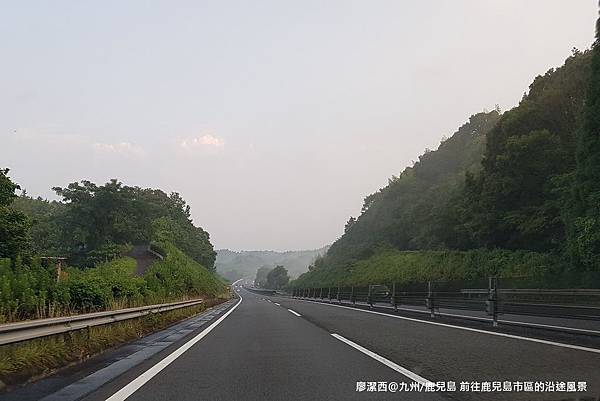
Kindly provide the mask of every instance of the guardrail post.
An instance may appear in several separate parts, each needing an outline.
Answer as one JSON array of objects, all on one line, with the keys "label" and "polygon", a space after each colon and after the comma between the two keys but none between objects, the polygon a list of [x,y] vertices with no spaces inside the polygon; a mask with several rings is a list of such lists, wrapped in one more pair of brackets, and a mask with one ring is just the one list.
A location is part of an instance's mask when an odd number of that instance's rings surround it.
[{"label": "guardrail post", "polygon": [[355,304],[355,298],[354,289],[354,285],[353,287],[352,285],[351,290],[350,300],[352,304]]},{"label": "guardrail post", "polygon": [[395,311],[397,311],[396,294],[396,286],[395,281],[392,285],[392,290],[391,303]]},{"label": "guardrail post", "polygon": [[330,303],[331,301],[331,287],[328,287],[328,299]]},{"label": "guardrail post", "polygon": [[372,287],[370,284],[368,287],[367,303],[368,303],[370,308],[374,307],[373,306],[372,297]]},{"label": "guardrail post", "polygon": [[426,300],[426,306],[430,311],[430,315],[432,318],[435,317],[435,306],[432,288],[432,284],[431,281],[428,281],[428,294]]},{"label": "guardrail post", "polygon": [[319,297],[322,301],[323,297],[323,289],[322,286],[320,289],[320,293]]},{"label": "guardrail post", "polygon": [[497,277],[489,277],[488,288],[488,299],[486,302],[486,308],[487,314],[492,316],[493,327],[498,327],[498,305],[497,282]]},{"label": "guardrail post", "polygon": [[340,292],[341,288],[338,284],[337,294],[336,298],[339,304],[340,303],[341,305]]}]

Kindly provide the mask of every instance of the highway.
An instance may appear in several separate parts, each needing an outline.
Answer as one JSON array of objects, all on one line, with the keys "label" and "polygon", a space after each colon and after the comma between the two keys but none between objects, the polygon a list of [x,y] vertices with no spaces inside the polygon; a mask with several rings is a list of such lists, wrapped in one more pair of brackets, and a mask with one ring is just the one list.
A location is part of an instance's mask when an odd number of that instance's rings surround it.
[{"label": "highway", "polygon": [[[208,322],[114,378],[73,399],[122,401],[195,400],[404,400],[597,400],[600,395],[600,349],[478,329],[282,297],[268,297],[237,288],[239,299],[216,312]],[[585,382],[588,391],[574,392],[542,391],[482,391],[477,383],[508,382]],[[455,381],[457,390],[448,392],[424,392],[426,383],[441,384]],[[16,392],[3,398],[10,400],[40,399],[42,394]],[[461,383],[468,383],[470,391],[459,391]],[[71,399],[61,394],[60,400]],[[369,387],[375,382],[379,388]]]}]

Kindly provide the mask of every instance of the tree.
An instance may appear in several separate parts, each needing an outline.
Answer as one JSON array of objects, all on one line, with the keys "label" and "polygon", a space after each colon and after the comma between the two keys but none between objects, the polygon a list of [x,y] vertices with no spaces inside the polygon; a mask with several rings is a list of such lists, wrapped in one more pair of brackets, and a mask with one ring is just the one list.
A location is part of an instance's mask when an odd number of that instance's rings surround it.
[{"label": "tree", "polygon": [[267,282],[268,274],[270,273],[271,269],[271,268],[267,266],[263,266],[258,269],[257,270],[255,281],[254,283],[256,287],[263,288],[267,287]]},{"label": "tree", "polygon": [[268,273],[267,278],[267,282],[266,287],[270,289],[280,289],[284,287],[288,284],[289,280],[287,269],[284,268],[284,266],[278,265],[272,270]]},{"label": "tree", "polygon": [[63,197],[64,209],[61,219],[61,230],[65,247],[72,252],[80,250],[88,254],[101,248],[110,247],[116,244],[142,244],[154,241],[171,243],[209,270],[213,270],[216,255],[207,232],[200,227],[194,226],[191,219],[190,208],[179,194],[174,192],[169,195],[160,190],[126,186],[114,179],[100,186],[88,181],[74,182],[63,188],[58,187],[54,188],[57,194]]},{"label": "tree", "polygon": [[356,220],[352,215],[347,222],[344,229],[344,232],[348,232],[349,229],[355,224]]},{"label": "tree", "polygon": [[32,253],[36,255],[59,256],[67,253],[63,246],[61,235],[61,219],[65,208],[65,204],[55,201],[50,201],[40,198],[33,198],[27,195],[23,190],[21,195],[15,198],[12,204],[12,208],[26,214],[30,222],[30,227],[29,231]]},{"label": "tree", "polygon": [[574,208],[569,241],[569,250],[574,259],[587,269],[600,270],[600,17],[596,24],[596,38],[592,48],[591,76],[587,92],[585,112],[582,127],[577,132],[577,151],[574,196]]},{"label": "tree", "polygon": [[9,169],[0,169],[0,258],[13,258],[28,253],[29,249],[29,237],[28,232],[29,226],[29,222],[25,214],[12,208],[11,205],[17,196],[15,191],[21,188],[8,177]]},{"label": "tree", "polygon": [[564,178],[572,174],[576,168],[577,132],[582,124],[586,107],[586,88],[590,85],[592,53],[588,52],[574,54],[566,60],[564,65],[535,78],[529,90],[518,106],[504,113],[486,137],[486,146],[480,173],[468,180],[465,185],[464,219],[460,225],[470,230],[469,235],[475,247],[494,247],[510,249],[522,249],[546,252],[559,252],[563,250],[566,237],[568,223],[565,219]]}]

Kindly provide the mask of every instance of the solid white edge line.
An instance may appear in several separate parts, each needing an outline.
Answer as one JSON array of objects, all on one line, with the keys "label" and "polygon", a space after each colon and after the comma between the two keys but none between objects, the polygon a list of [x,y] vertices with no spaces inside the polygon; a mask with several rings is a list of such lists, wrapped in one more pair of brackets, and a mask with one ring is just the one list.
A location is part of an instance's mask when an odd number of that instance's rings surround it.
[{"label": "solid white edge line", "polygon": [[580,346],[562,343],[539,339],[526,337],[515,335],[484,330],[460,326],[445,323],[435,322],[389,314],[381,312],[367,310],[340,305],[325,303],[314,301],[296,299],[299,301],[308,302],[328,306],[343,308],[351,310],[374,314],[420,323],[434,325],[456,329],[485,334],[508,338],[533,342],[548,345],[561,347],[588,352],[600,354],[600,349],[591,348]]},{"label": "solid white edge line", "polygon": [[108,398],[105,401],[121,401],[125,400],[161,371],[174,361],[185,352],[209,333],[238,307],[241,303],[243,299],[240,294],[240,299],[230,310],[201,332],[153,366]]},{"label": "solid white edge line", "polygon": [[301,317],[301,314],[298,313],[293,310],[289,309],[287,309],[288,311],[295,315],[299,317]]},{"label": "solid white edge line", "polygon": [[[540,327],[553,329],[557,329],[570,332],[578,332],[592,334],[600,334],[600,331],[596,330],[572,327],[552,325],[547,324],[527,322],[515,320],[510,320],[498,319],[498,323],[505,323],[529,327]],[[492,322],[494,319],[478,316],[457,314],[444,312],[439,312],[439,316],[457,317],[472,320],[476,320],[488,322]],[[416,309],[403,307],[398,307],[397,310],[426,314],[430,314],[429,310]],[[393,309],[391,306],[375,305],[378,307],[386,309]],[[368,306],[368,304],[360,302],[360,305]]]},{"label": "solid white edge line", "polygon": [[432,383],[432,382],[413,372],[380,355],[375,353],[348,339],[340,335],[335,333],[330,333],[333,337],[343,342],[359,351],[368,356],[376,360],[401,374],[418,383],[425,385]]}]

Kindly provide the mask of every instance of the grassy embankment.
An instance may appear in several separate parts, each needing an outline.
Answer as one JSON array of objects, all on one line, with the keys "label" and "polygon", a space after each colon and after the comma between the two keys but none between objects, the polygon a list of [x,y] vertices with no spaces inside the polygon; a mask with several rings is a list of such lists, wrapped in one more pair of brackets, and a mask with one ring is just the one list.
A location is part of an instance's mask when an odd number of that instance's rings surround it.
[{"label": "grassy embankment", "polygon": [[473,280],[485,278],[489,276],[508,277],[539,276],[552,272],[559,272],[564,269],[561,260],[557,257],[547,254],[525,251],[492,250],[450,251],[403,251],[383,248],[376,251],[371,257],[343,266],[323,266],[302,275],[290,284],[295,287],[359,286],[373,284],[425,282],[429,280],[438,281]]}]

